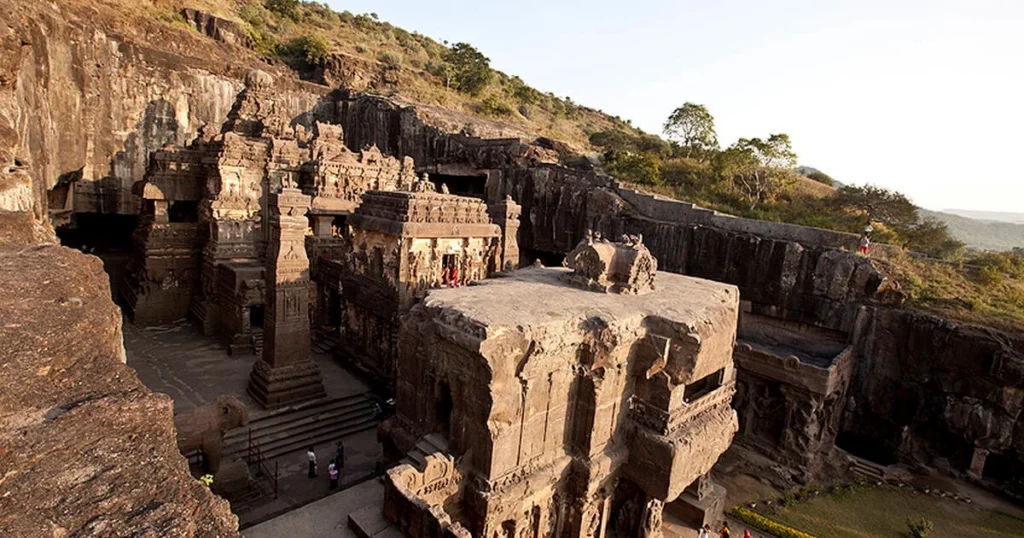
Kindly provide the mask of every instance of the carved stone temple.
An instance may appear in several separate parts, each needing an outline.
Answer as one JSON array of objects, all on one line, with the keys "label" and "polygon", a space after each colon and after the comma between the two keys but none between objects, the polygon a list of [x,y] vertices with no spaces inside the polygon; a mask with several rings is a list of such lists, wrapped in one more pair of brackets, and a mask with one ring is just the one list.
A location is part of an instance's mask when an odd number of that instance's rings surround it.
[{"label": "carved stone temple", "polygon": [[267,253],[267,285],[266,320],[262,358],[254,363],[248,391],[262,406],[272,408],[325,396],[321,374],[318,365],[310,359],[309,292],[309,264],[304,243],[304,235],[309,225],[305,215],[309,208],[310,198],[294,188],[285,187],[279,194],[270,195],[269,249]]},{"label": "carved stone temple", "polygon": [[371,191],[364,194],[362,203],[348,221],[351,231],[351,250],[341,274],[342,304],[342,351],[364,369],[390,384],[394,377],[400,318],[432,288],[468,286],[504,269],[514,269],[518,263],[517,233],[519,205],[507,200],[497,207],[500,225],[492,221],[485,203],[479,199],[434,192],[432,184],[424,180],[416,183],[418,192],[396,191]]},{"label": "carved stone temple", "polygon": [[686,489],[708,491],[706,475],[737,432],[737,417],[730,404],[734,391],[733,347],[736,336],[739,299],[736,287],[668,273],[655,273],[657,263],[638,237],[625,244],[590,239],[581,243],[569,258],[573,269],[530,267],[468,287],[435,289],[408,313],[400,332],[396,391],[397,415],[381,427],[387,451],[407,458],[386,474],[384,515],[409,536],[547,537],[660,536],[663,510],[672,509]]}]

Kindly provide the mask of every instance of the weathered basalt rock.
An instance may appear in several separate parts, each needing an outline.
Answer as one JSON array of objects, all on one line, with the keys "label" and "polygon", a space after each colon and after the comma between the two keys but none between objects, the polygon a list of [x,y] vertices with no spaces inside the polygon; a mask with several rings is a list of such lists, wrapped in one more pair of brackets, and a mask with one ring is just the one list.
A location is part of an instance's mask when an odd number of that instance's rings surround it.
[{"label": "weathered basalt rock", "polygon": [[[50,244],[9,243],[10,234],[4,233],[0,242],[0,357],[0,475],[0,535],[15,537],[73,535],[112,536],[238,537],[237,520],[225,503],[189,475],[187,461],[177,452],[171,399],[148,391],[124,363],[120,310],[111,302],[108,279],[98,258]],[[0,214],[0,230],[14,223]]]}]

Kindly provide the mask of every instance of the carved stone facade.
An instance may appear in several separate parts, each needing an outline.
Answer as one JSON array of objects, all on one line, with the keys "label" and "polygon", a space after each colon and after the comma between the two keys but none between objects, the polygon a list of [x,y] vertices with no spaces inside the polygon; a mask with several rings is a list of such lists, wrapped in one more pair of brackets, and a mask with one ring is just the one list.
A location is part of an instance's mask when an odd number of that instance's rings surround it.
[{"label": "carved stone facade", "polygon": [[663,506],[709,470],[737,432],[737,417],[730,404],[735,389],[732,356],[738,312],[738,293],[731,286],[663,273],[657,275],[659,293],[643,296],[592,292],[565,285],[570,272],[563,269],[527,268],[470,287],[434,290],[410,311],[401,328],[396,389],[397,415],[381,427],[387,453],[410,455],[408,460],[387,472],[384,513],[408,536],[550,537],[659,536]]},{"label": "carved stone facade", "polygon": [[[135,187],[145,201],[136,237],[134,259],[120,292],[125,309],[142,323],[165,323],[190,315],[207,335],[217,335],[227,339],[231,353],[253,352],[254,335],[262,330],[266,314],[264,267],[270,239],[264,218],[271,212],[268,194],[286,187],[298,188],[311,198],[310,216],[315,233],[306,244],[316,260],[341,258],[347,248],[344,218],[359,205],[363,193],[370,190],[409,188],[415,180],[413,161],[385,156],[374,146],[353,152],[344,145],[341,127],[314,121],[310,129],[285,117],[277,105],[269,74],[255,71],[246,76],[246,84],[220,133],[208,126],[185,148],[170,147],[154,153],[145,180]],[[191,204],[188,222],[175,222],[175,205]]]},{"label": "carved stone facade", "polygon": [[126,275],[118,289],[124,311],[134,323],[141,325],[159,324],[184,318],[187,313],[201,264],[201,240],[198,221],[198,205],[203,196],[201,179],[202,155],[197,151],[165,149],[155,152],[152,157],[148,178],[134,185],[134,194],[141,198],[141,212],[138,225],[133,235],[133,255],[128,265]]},{"label": "carved stone facade", "polygon": [[814,479],[833,449],[846,401],[846,393],[854,368],[855,350],[845,342],[843,335],[745,312],[741,316],[739,338],[735,352],[736,367],[739,372],[735,405],[740,417],[740,431],[736,438],[739,444],[765,454],[790,471],[795,480],[806,483]]},{"label": "carved stone facade", "polygon": [[[393,378],[400,317],[431,289],[442,287],[461,287],[481,280],[500,269],[502,231],[489,217],[486,205],[479,199],[427,192],[373,191],[364,194],[362,204],[348,220],[351,233],[351,246],[341,284],[342,294],[341,346],[345,354],[389,384]],[[513,229],[518,223],[510,217],[505,224]]]},{"label": "carved stone facade", "polygon": [[325,393],[319,368],[310,358],[309,281],[309,264],[304,243],[304,235],[309,226],[305,215],[309,208],[310,198],[294,188],[284,188],[281,192],[270,197],[270,248],[267,254],[267,294],[265,335],[262,358],[254,364],[248,391],[264,407],[276,407],[322,397]]}]

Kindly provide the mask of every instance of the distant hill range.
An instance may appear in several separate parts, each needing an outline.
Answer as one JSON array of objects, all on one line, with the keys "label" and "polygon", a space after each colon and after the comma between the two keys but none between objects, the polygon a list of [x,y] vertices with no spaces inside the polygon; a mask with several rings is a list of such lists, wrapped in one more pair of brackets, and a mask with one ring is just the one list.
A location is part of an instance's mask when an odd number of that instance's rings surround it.
[{"label": "distant hill range", "polygon": [[1024,214],[977,211],[950,210],[943,212],[936,212],[920,209],[921,218],[930,216],[944,222],[947,226],[951,235],[955,238],[974,248],[989,250],[1010,250],[1016,247],[1024,247]]},{"label": "distant hill range", "polygon": [[952,209],[946,209],[942,212],[985,222],[999,222],[1017,224],[1024,224],[1024,213],[1002,212],[979,211]]}]

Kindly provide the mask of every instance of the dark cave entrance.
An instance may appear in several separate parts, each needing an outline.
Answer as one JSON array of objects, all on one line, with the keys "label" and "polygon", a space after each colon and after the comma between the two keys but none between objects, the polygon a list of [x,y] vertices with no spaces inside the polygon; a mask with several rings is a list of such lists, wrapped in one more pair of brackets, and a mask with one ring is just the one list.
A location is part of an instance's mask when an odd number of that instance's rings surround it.
[{"label": "dark cave entrance", "polygon": [[337,290],[331,289],[328,296],[327,313],[327,320],[328,326],[333,330],[340,328],[342,313],[341,298]]},{"label": "dark cave entrance", "polygon": [[846,431],[838,433],[835,445],[853,455],[881,465],[891,465],[897,463],[896,450],[888,443],[878,438],[858,433]]},{"label": "dark cave entrance", "polygon": [[521,249],[521,258],[526,266],[531,265],[539,260],[545,267],[561,267],[567,254],[528,249]]},{"label": "dark cave entrance", "polygon": [[259,304],[261,305],[253,305],[249,307],[249,314],[250,328],[253,330],[263,328],[265,319],[265,305]]},{"label": "dark cave entrance", "polygon": [[477,198],[486,200],[486,189],[487,175],[468,175],[430,174],[429,177],[431,181],[436,187],[438,192],[442,192],[442,185],[446,185],[450,194]]},{"label": "dark cave entrance", "polygon": [[138,216],[103,213],[73,213],[69,225],[57,228],[56,233],[62,245],[95,255],[103,261],[104,269],[110,278],[111,293],[116,296],[117,287],[125,273],[132,249],[132,236],[138,221]]}]

